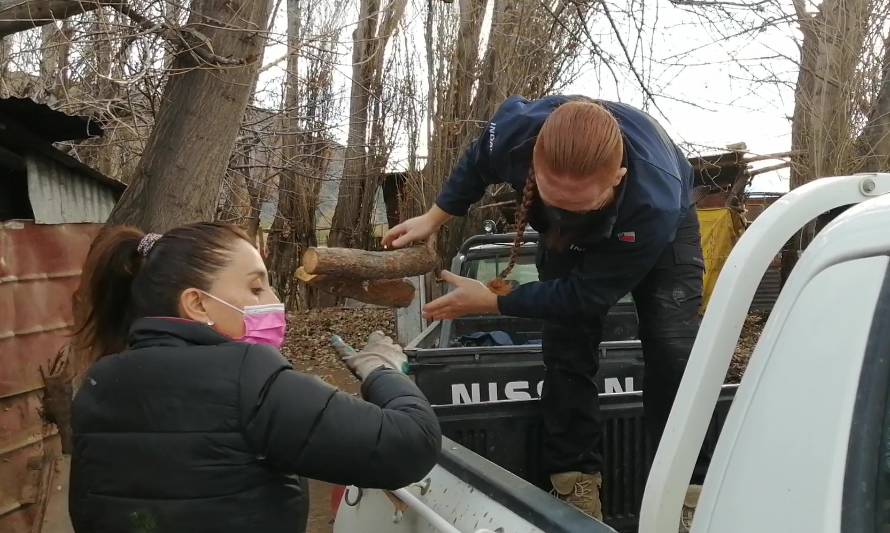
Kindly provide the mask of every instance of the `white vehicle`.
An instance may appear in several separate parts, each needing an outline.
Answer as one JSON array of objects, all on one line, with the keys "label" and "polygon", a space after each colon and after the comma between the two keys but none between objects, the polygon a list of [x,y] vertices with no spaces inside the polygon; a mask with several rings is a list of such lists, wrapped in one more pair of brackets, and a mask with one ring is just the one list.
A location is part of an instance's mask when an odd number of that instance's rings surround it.
[{"label": "white vehicle", "polygon": [[[716,445],[692,529],[693,533],[881,532],[890,530],[890,194],[890,173],[824,178],[792,191],[764,212],[742,236],[724,265],[704,319],[646,485],[639,521],[640,533],[672,533],[677,531],[682,501],[748,309],[760,279],[773,257],[796,231],[818,215],[836,207],[855,204],[821,231],[803,254],[778,299],[739,386]],[[614,531],[604,524],[590,519],[535,487],[456,444],[445,441],[442,458],[423,483],[391,493],[349,487],[335,519],[335,533],[394,532],[501,533]]]}]

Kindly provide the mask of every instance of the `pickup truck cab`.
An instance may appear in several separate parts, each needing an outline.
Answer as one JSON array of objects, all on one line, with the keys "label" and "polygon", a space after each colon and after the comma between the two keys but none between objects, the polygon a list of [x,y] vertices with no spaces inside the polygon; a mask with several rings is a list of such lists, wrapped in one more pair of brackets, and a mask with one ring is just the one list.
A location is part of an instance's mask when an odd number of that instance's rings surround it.
[{"label": "pickup truck cab", "polygon": [[[803,254],[776,302],[720,431],[692,529],[696,533],[888,531],[890,523],[890,343],[890,174],[870,174],[821,179],[794,190],[767,210],[747,229],[726,261],[708,307],[665,431],[650,468],[636,527],[642,533],[676,532],[683,497],[703,442],[714,432],[714,409],[725,395],[724,378],[748,309],[762,275],[777,252],[797,230],[822,213],[840,206],[856,204],[824,228]],[[389,494],[350,487],[340,504],[335,523],[335,532],[383,532],[607,532],[615,529],[578,513],[535,486],[467,449],[474,436],[464,435],[464,445],[444,439],[441,460],[422,483]],[[610,489],[632,494],[636,487],[624,485],[620,478]],[[495,427],[488,413],[479,412],[483,429]],[[529,441],[514,441],[513,448],[527,449]],[[626,424],[619,431],[633,433],[635,424]],[[448,418],[440,413],[447,436]],[[486,438],[479,450],[486,454]]]}]

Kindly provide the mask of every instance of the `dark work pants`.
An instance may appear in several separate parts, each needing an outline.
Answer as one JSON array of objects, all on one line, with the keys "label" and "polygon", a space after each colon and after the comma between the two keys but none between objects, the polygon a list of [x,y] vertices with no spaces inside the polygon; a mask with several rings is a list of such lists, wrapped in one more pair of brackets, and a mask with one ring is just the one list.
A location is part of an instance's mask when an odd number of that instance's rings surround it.
[{"label": "dark work pants", "polygon": [[[647,430],[653,443],[659,442],[684,371],[700,322],[698,311],[702,301],[704,265],[697,212],[692,208],[679,228],[674,242],[667,246],[654,266],[632,292],[638,313],[645,366],[644,391],[644,414]],[[546,323],[543,333],[543,353],[546,373],[541,399],[545,414],[543,468],[547,474],[574,471],[593,473],[602,471],[602,427],[595,376],[598,369],[598,349],[602,336],[601,320],[587,321],[579,323]],[[549,250],[539,255],[539,271],[542,281],[565,276],[581,261],[582,253],[570,251],[556,253]],[[692,482],[702,482],[703,476],[698,470]]]}]

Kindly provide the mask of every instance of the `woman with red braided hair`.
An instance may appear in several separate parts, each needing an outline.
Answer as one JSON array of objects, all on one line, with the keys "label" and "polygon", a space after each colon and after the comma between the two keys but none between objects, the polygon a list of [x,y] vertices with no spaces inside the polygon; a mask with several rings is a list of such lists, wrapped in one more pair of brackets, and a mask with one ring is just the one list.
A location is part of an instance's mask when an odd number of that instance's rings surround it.
[{"label": "woman with red braided hair", "polygon": [[[532,101],[513,96],[503,103],[478,139],[466,151],[429,212],[393,227],[383,240],[386,246],[398,247],[428,238],[453,216],[463,216],[489,184],[507,182],[523,195],[517,215],[517,237],[509,267],[490,286],[446,272],[442,276],[456,288],[423,308],[430,319],[452,319],[468,315],[495,314],[544,319],[543,354],[547,372],[541,398],[546,412],[543,463],[557,494],[593,516],[602,516],[599,495],[602,479],[601,424],[595,379],[603,316],[621,297],[632,292],[637,308],[646,369],[644,400],[647,427],[655,443],[662,433],[698,329],[704,266],[697,215],[691,196],[694,172],[683,154],[658,123],[647,114],[628,105],[573,96],[551,96]],[[537,259],[540,280],[510,290],[505,278],[514,265],[523,230],[527,222],[542,234]],[[695,498],[690,497],[685,519],[694,510]],[[701,483],[703,477],[699,472],[692,482]]]}]

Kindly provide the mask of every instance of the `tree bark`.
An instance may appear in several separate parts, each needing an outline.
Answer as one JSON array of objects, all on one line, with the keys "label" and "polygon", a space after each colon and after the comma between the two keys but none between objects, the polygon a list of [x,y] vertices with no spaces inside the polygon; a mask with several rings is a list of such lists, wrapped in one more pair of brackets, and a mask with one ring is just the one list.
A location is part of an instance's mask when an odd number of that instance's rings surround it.
[{"label": "tree bark", "polygon": [[[299,149],[302,144],[299,119],[300,109],[299,59],[301,38],[301,8],[299,0],[287,0],[287,11],[288,60],[285,93],[285,110],[283,119],[282,154],[286,167],[279,176],[278,206],[276,216],[273,222],[269,240],[270,255],[268,260],[271,279],[283,302],[291,309],[299,308],[299,296],[294,278],[294,273],[298,267],[301,247],[311,245],[300,240],[295,227],[306,213],[300,213],[300,197],[303,192],[297,166]],[[309,213],[310,218],[315,213]]]},{"label": "tree bark", "polygon": [[397,25],[403,16],[407,5],[407,0],[394,0],[383,15],[369,60],[371,66],[368,104],[371,111],[368,132],[369,139],[367,150],[361,208],[356,226],[357,230],[356,245],[364,249],[370,248],[370,241],[373,225],[377,194],[381,184],[386,165],[390,155],[390,144],[387,138],[386,125],[392,102],[385,102],[383,81],[385,69],[386,48],[395,31]]},{"label": "tree bark", "polygon": [[890,165],[890,34],[884,41],[884,55],[878,93],[876,97],[867,122],[858,141],[860,162],[859,172],[869,172],[886,171]]},{"label": "tree bark", "polygon": [[800,68],[795,93],[795,105],[792,120],[792,149],[795,153],[792,160],[791,187],[797,187],[815,178],[846,173],[852,170],[854,155],[853,116],[855,103],[852,94],[859,82],[855,74],[861,62],[862,49],[868,26],[870,0],[824,0],[816,14],[806,13],[804,0],[794,0],[803,39],[801,46]]},{"label": "tree bark", "polygon": [[111,214],[109,223],[136,225],[147,231],[161,232],[180,225],[212,219],[216,209],[217,193],[224,175],[259,66],[258,62],[266,40],[265,31],[272,4],[271,0],[194,0],[187,26],[207,37],[215,55],[235,59],[240,64],[218,67],[202,64],[189,50],[180,50],[173,63],[174,70],[182,73],[171,76],[166,86],[156,121],[141,160],[127,190]]},{"label": "tree bark", "polygon": [[337,202],[328,239],[328,246],[350,247],[354,245],[358,237],[356,229],[362,201],[367,164],[367,136],[369,91],[372,75],[370,62],[379,14],[379,0],[361,0],[358,24],[353,34],[352,73],[352,83],[350,97],[349,124],[343,174],[339,186]]},{"label": "tree bark", "polygon": [[67,84],[67,73],[69,60],[70,42],[70,27],[66,20],[59,29],[54,25],[48,25],[41,28],[41,58],[39,68],[39,80],[35,96],[42,101],[49,97],[58,98],[62,93]]},{"label": "tree bark", "polygon": [[313,275],[326,275],[363,280],[390,279],[415,276],[428,273],[434,270],[438,264],[437,258],[429,246],[419,246],[398,250],[379,252],[342,248],[310,248],[304,254],[302,263],[305,273]]},{"label": "tree bark", "polygon": [[415,287],[407,280],[401,279],[360,280],[320,275],[306,274],[302,267],[297,270],[296,277],[308,286],[328,293],[340,298],[351,298],[366,303],[390,307],[406,307],[411,304],[414,297]]},{"label": "tree bark", "polygon": [[[306,248],[317,244],[316,217],[322,183],[327,179],[332,147],[327,131],[335,106],[332,91],[335,38],[324,39],[311,54],[301,55],[302,42],[304,34],[329,35],[336,33],[331,27],[333,20],[314,23],[313,5],[288,0],[288,35],[289,45],[285,94],[285,107],[281,139],[281,153],[284,167],[279,176],[279,203],[269,240],[269,268],[275,286],[290,308],[309,308],[331,300],[317,291],[310,285],[294,284],[294,273],[299,264],[300,256]],[[311,26],[304,28],[299,21],[306,19]],[[301,71],[306,73],[302,80],[299,75]]]},{"label": "tree bark", "polygon": [[[418,184],[414,185],[412,189],[424,192],[425,197],[419,206],[423,212],[431,206],[461,152],[479,131],[479,121],[489,117],[477,117],[471,115],[471,95],[474,84],[478,78],[478,62],[480,39],[487,0],[459,0],[459,22],[456,40],[449,54],[439,54],[447,57],[448,64],[437,72],[437,82],[441,87],[434,119],[435,126],[430,143],[428,162]],[[457,249],[462,240],[467,221],[463,218],[450,222],[443,232],[439,252],[449,258]]]},{"label": "tree bark", "polygon": [[[803,38],[801,46],[800,67],[795,92],[795,105],[792,120],[792,144],[791,189],[820,177],[850,173],[855,170],[854,109],[854,98],[852,94],[858,82],[855,75],[859,65],[869,17],[869,0],[823,0],[816,15],[807,13],[805,0],[793,0]],[[815,233],[815,221],[809,224],[791,240],[782,256],[782,280],[787,279],[795,265],[800,252],[808,245]]]},{"label": "tree bark", "polygon": [[369,137],[376,143],[381,143],[382,122],[385,117],[375,112],[374,121],[370,121],[371,99],[378,103],[382,96],[383,69],[386,47],[407,6],[407,0],[395,0],[388,5],[385,12],[380,12],[380,0],[362,0],[360,6],[359,23],[353,35],[353,67],[347,147],[345,153],[345,164],[328,241],[328,246],[355,247],[367,248],[370,234],[370,222],[373,215],[374,202],[382,170],[379,146],[369,146]]}]

